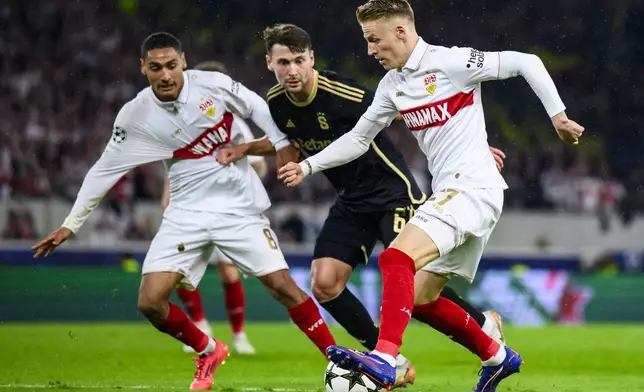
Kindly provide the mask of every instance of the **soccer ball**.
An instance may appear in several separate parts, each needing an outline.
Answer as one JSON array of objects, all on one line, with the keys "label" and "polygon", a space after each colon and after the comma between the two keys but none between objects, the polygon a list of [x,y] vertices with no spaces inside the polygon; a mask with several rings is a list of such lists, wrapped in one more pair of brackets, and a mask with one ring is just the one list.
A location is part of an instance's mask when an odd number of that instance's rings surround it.
[{"label": "soccer ball", "polygon": [[363,374],[343,369],[330,362],[326,368],[325,373],[325,386],[327,392],[375,392],[379,390],[378,386],[373,381]]}]

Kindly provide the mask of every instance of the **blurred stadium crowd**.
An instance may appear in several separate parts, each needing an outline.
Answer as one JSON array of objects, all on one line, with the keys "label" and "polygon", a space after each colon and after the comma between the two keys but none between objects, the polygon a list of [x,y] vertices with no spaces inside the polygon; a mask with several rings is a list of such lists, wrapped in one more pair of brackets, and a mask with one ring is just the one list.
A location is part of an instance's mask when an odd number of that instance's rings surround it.
[{"label": "blurred stadium crowd", "polygon": [[[153,31],[164,30],[177,34],[184,44],[189,64],[216,58],[226,64],[234,77],[262,95],[276,82],[265,67],[263,43],[259,36],[264,27],[275,22],[293,22],[310,31],[315,46],[317,67],[335,70],[374,88],[384,71],[369,57],[353,12],[361,0],[326,0],[317,7],[306,1],[246,1],[242,0],[163,2],[148,0],[50,0],[35,7],[28,1],[4,0],[0,5],[0,87],[4,93],[0,105],[0,198],[17,202],[24,198],[58,197],[73,200],[85,174],[101,152],[110,135],[114,117],[121,106],[147,84],[139,68],[138,48],[142,39]],[[644,2],[633,0],[599,0],[579,11],[572,0],[547,1],[547,6],[527,0],[511,2],[413,1],[419,32],[430,43],[448,46],[472,46],[482,50],[516,50],[538,54],[551,72],[571,116],[586,127],[585,144],[573,150],[559,142],[539,101],[523,80],[489,83],[485,85],[486,118],[490,143],[505,150],[508,156],[504,175],[511,188],[506,194],[507,209],[554,210],[602,215],[619,213],[626,224],[634,215],[644,212],[644,164],[641,157],[644,150],[644,89],[636,87],[644,85]],[[138,168],[122,180],[107,197],[113,216],[130,210],[133,200],[159,200],[164,172],[161,163]],[[297,201],[308,204],[328,202],[335,194],[322,175],[310,179],[299,190],[286,190],[270,174],[266,184],[274,204]],[[429,190],[429,177],[424,159],[403,124],[396,124],[387,133],[399,143],[420,185]],[[5,238],[31,238],[35,236],[28,210],[13,208],[2,234]],[[135,227],[130,235],[148,239],[150,232]],[[106,218],[106,224],[123,225],[122,221]],[[300,227],[296,219],[279,225]],[[291,239],[300,240],[295,228]]]}]

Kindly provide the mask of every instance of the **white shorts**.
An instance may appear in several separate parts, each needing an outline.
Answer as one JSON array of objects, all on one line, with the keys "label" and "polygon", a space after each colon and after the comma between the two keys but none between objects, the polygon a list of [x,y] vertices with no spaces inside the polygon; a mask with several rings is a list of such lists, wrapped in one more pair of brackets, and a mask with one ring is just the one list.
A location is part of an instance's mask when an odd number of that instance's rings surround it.
[{"label": "white shorts", "polygon": [[150,246],[142,267],[142,274],[154,272],[180,272],[184,277],[181,283],[188,288],[196,288],[203,276],[216,246],[224,256],[231,260],[243,274],[251,276],[262,276],[288,267],[280,248],[275,234],[270,227],[269,221],[263,214],[245,215],[238,215],[186,210],[172,208],[166,210],[160,227]]},{"label": "white shorts", "polygon": [[426,265],[423,269],[446,277],[459,276],[465,279],[471,283],[475,277],[478,266],[489,238],[502,212],[504,195],[502,189],[479,189],[461,190],[447,189],[434,193],[418,210],[409,223],[419,227],[434,241],[440,254],[439,258]]},{"label": "white shorts", "polygon": [[223,253],[219,248],[215,246],[212,253],[209,263],[210,265],[229,264],[233,264],[233,262],[230,258],[223,254]]}]

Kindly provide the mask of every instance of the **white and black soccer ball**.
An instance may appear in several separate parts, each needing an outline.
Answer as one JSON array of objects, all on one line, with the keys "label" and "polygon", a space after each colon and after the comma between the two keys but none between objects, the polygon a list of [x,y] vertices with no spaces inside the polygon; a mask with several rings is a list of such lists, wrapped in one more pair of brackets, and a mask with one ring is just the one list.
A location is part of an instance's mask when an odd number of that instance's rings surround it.
[{"label": "white and black soccer ball", "polygon": [[327,392],[375,392],[380,389],[373,381],[363,374],[343,369],[330,362],[326,368],[325,373],[325,387]]}]

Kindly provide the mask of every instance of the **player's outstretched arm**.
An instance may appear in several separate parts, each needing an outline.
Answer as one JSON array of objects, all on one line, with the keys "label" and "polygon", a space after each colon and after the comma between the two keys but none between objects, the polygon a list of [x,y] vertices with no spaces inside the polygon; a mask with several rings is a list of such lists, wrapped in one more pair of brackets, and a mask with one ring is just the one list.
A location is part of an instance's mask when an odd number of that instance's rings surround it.
[{"label": "player's outstretched arm", "polygon": [[509,51],[499,52],[499,78],[503,79],[515,76],[522,76],[528,83],[537,96],[538,96],[551,119],[557,133],[562,140],[569,144],[578,144],[579,138],[585,129],[575,122],[568,119],[564,111],[565,107],[559,95],[552,79],[540,58],[536,55]]},{"label": "player's outstretched arm", "polygon": [[484,52],[469,48],[451,48],[445,57],[447,61],[446,72],[453,81],[465,89],[469,89],[480,82],[498,79],[505,79],[520,76],[524,78],[541,101],[552,122],[559,137],[565,142],[571,144],[578,144],[578,140],[585,129],[575,122],[568,119],[564,111],[566,107],[563,103],[552,79],[540,58],[536,55],[512,51],[490,52]]},{"label": "player's outstretched arm", "polygon": [[119,167],[114,167],[110,165],[109,154],[104,154],[89,171],[85,177],[74,204],[70,213],[64,222],[62,226],[33,246],[32,249],[36,251],[34,258],[38,258],[42,255],[49,256],[54,250],[58,246],[79,230],[82,225],[89,217],[93,211],[100,203],[104,196],[121,177],[132,168],[128,165],[123,165]]},{"label": "player's outstretched arm", "polygon": [[386,124],[375,122],[362,116],[355,127],[349,132],[343,135],[318,153],[299,163],[291,162],[280,168],[278,174],[278,178],[284,182],[288,187],[293,187],[301,183],[306,176],[325,170],[340,166],[350,162],[356,159],[368,151],[370,144],[378,133],[384,128]]},{"label": "player's outstretched arm", "polygon": [[160,145],[155,138],[149,136],[135,128],[130,128],[127,124],[128,112],[126,104],[117,117],[112,136],[100,158],[86,174],[72,209],[61,227],[39,242],[31,248],[36,251],[34,257],[47,256],[53,252],[55,248],[61,244],[74,233],[76,233],[100,203],[104,196],[114,185],[118,180],[130,170],[140,165],[172,157],[172,151],[164,145]]},{"label": "player's outstretched arm", "polygon": [[290,163],[279,169],[278,176],[287,186],[292,187],[301,183],[306,176],[325,170],[343,165],[356,159],[368,151],[371,143],[380,131],[392,122],[398,114],[397,109],[390,98],[391,88],[386,76],[380,82],[370,105],[351,131],[341,136],[321,151],[298,164]]}]

